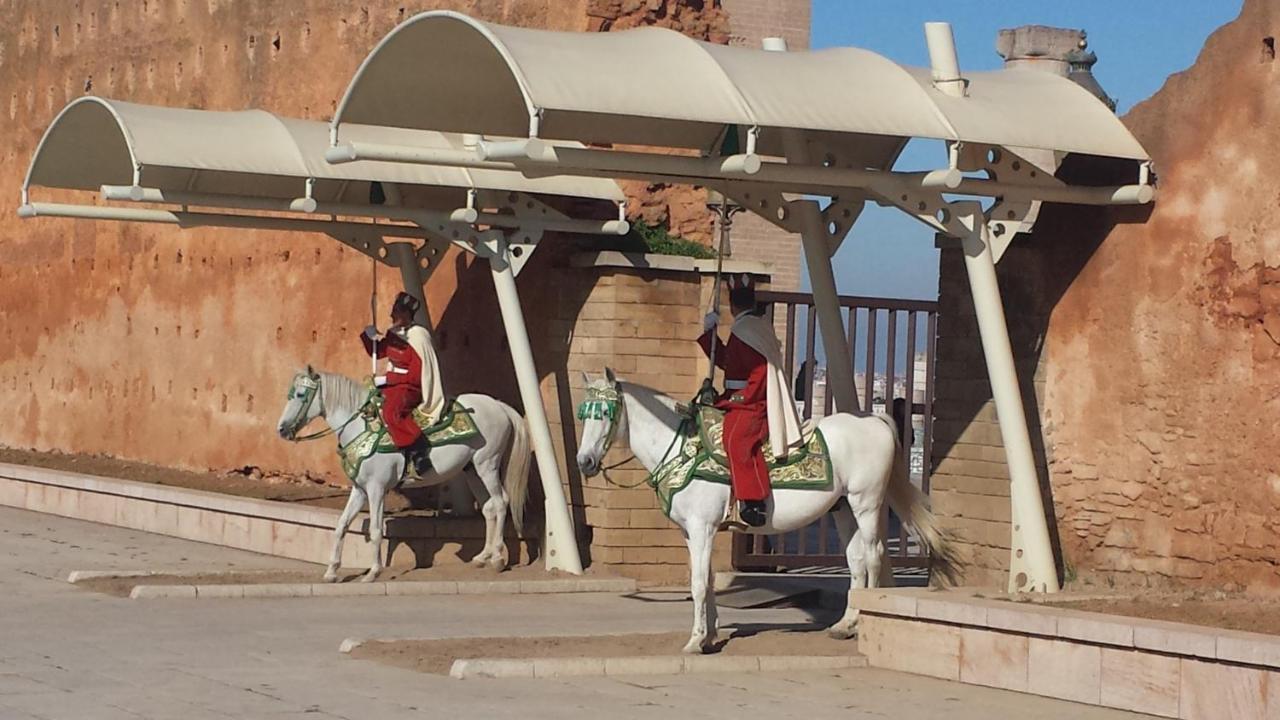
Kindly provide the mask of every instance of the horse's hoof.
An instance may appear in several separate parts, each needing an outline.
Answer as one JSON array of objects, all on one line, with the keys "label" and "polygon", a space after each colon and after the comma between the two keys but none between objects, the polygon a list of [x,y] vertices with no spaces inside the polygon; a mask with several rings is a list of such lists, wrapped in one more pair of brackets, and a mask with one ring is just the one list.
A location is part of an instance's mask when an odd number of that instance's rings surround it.
[{"label": "horse's hoof", "polygon": [[496,573],[500,573],[505,572],[508,568],[507,564],[500,558],[495,558],[486,563],[487,568]]},{"label": "horse's hoof", "polygon": [[336,573],[326,573],[322,578],[323,582],[328,583],[334,583],[338,582],[338,577]]},{"label": "horse's hoof", "polygon": [[469,564],[476,568],[484,568],[489,563],[486,559],[478,555],[471,560]]},{"label": "horse's hoof", "polygon": [[371,571],[362,576],[361,582],[368,583],[374,582],[378,576],[378,572]]},{"label": "horse's hoof", "polygon": [[826,632],[829,637],[838,640],[846,640],[854,638],[857,633],[856,626],[852,624],[837,624],[828,628]]},{"label": "horse's hoof", "polygon": [[699,655],[706,653],[704,641],[696,639],[691,639],[688,644],[682,648],[682,653],[687,654]]}]

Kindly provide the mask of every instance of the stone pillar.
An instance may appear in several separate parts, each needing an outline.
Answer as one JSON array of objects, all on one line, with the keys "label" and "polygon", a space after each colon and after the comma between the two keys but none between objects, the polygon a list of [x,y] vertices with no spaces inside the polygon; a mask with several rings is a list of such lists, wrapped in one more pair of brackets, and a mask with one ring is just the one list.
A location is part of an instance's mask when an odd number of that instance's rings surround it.
[{"label": "stone pillar", "polygon": [[1097,60],[1096,54],[1087,50],[1087,39],[1085,30],[1058,28],[1036,25],[1028,25],[999,31],[996,43],[997,52],[1005,59],[1005,68],[1032,69],[1059,75],[1073,80],[1096,96],[1114,111],[1116,106],[1115,100],[1107,95],[1090,70]]}]

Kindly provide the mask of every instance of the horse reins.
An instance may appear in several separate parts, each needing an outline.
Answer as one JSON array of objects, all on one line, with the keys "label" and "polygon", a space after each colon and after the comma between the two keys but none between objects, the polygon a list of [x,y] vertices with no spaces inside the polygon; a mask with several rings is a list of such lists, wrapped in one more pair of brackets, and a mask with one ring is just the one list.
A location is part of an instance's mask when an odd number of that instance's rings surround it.
[{"label": "horse reins", "polygon": [[[302,422],[295,421],[294,426],[291,430],[294,435],[289,441],[300,442],[321,439],[339,433],[343,430],[360,415],[360,408],[356,409],[348,420],[336,428],[328,427],[320,431],[307,435],[299,436],[295,433],[306,424],[305,420],[307,412],[317,396],[321,395],[318,379],[308,376],[307,380],[313,384],[307,386],[307,396],[297,416]],[[321,415],[324,415],[323,401],[321,399]],[[368,405],[368,398],[364,404]]]},{"label": "horse reins", "polygon": [[[623,460],[600,469],[600,473],[607,483],[619,489],[634,489],[646,484],[652,485],[653,472],[647,473],[639,482],[628,485],[613,480],[608,476],[608,472],[636,459],[636,455],[633,453]],[[602,455],[607,453],[612,444],[622,417],[625,412],[625,403],[619,382],[613,389],[618,398],[619,416],[617,421],[611,420],[609,432]],[[683,417],[673,436],[672,441],[657,464],[657,468],[662,467],[666,462],[677,442],[683,435],[689,421],[688,417]]]}]

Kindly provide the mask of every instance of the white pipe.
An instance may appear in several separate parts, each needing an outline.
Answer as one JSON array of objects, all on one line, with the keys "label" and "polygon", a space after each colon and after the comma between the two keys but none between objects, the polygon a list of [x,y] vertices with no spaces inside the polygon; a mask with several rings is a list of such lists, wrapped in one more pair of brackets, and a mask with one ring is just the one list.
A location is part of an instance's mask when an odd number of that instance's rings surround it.
[{"label": "white pipe", "polygon": [[627,222],[565,219],[561,218],[523,218],[513,215],[480,212],[472,208],[459,208],[448,213],[422,209],[401,207],[393,203],[383,206],[336,203],[319,203],[307,197],[290,200],[203,193],[193,193],[126,186],[101,186],[103,199],[203,206],[236,209],[379,218],[406,221],[432,226],[441,232],[450,224],[471,226],[479,224],[493,227],[533,229],[580,234],[625,235],[630,228]]},{"label": "white pipe", "polygon": [[[914,173],[760,162],[759,156],[733,156],[726,158],[696,158],[633,152],[557,147],[539,141],[534,157],[516,163],[481,160],[469,153],[448,160],[423,158],[416,148],[388,145],[362,145],[356,148],[358,159],[457,166],[521,172],[530,177],[565,174],[589,177],[651,179],[657,176],[676,182],[699,184],[712,180],[728,180],[776,185],[785,184],[794,191],[818,194],[838,194],[851,188],[865,188],[882,195],[891,195],[921,189],[938,189],[957,194],[990,197],[1012,196],[1072,204],[1095,205],[1124,205],[1149,203],[1155,196],[1151,185],[1130,185],[1114,187],[1093,187],[1015,184],[978,178],[966,178],[955,167]],[[747,173],[725,172],[724,166]]]},{"label": "white pipe", "polygon": [[656,157],[665,158],[663,172],[694,176],[716,173],[734,176],[751,175],[759,171],[762,165],[760,157],[753,153],[713,158],[687,157],[623,151],[599,151],[583,148],[557,146],[537,138],[496,143],[483,143],[477,146],[476,160],[483,162],[504,161],[515,163],[511,169],[518,170],[529,164],[538,165],[555,165],[587,168],[606,173],[649,173],[647,165]]},{"label": "white pipe", "polygon": [[1143,205],[1151,202],[1155,196],[1155,187],[1149,184],[1095,187],[1060,185],[1039,185],[1002,183],[976,178],[963,178],[952,191],[956,194],[1013,198],[1072,204],[1095,205]]},{"label": "white pipe", "polygon": [[[339,164],[361,160],[376,160],[409,162],[432,165],[472,167],[487,167],[484,165],[469,165],[475,161],[475,152],[468,149],[436,148],[425,148],[408,146],[384,145],[374,143],[352,142],[327,149],[325,153],[325,160],[331,164]],[[396,148],[395,154],[387,155],[382,151],[386,148]],[[499,165],[492,165],[496,169],[504,169]]]},{"label": "white pipe", "polygon": [[1057,592],[1059,587],[1042,497],[1014,360],[986,223],[978,203],[964,203],[972,208],[967,215],[957,218],[971,230],[962,240],[965,259],[981,340],[1011,480],[1011,499],[1014,524],[1009,591]]},{"label": "white pipe", "polygon": [[627,221],[611,220],[606,221],[551,218],[521,218],[520,216],[481,212],[477,214],[474,224],[515,229],[534,230],[583,234],[608,235],[626,235],[631,227]]},{"label": "white pipe", "polygon": [[545,497],[545,522],[546,542],[544,551],[547,570],[558,569],[574,574],[582,574],[582,566],[577,543],[562,484],[562,477],[544,408],[535,364],[515,282],[509,250],[504,240],[498,239],[495,256],[490,257],[491,270],[518,384]]},{"label": "white pipe", "polygon": [[78,205],[54,203],[29,203],[17,209],[20,218],[51,217],[160,223],[188,227],[203,226],[312,232],[329,234],[345,231],[366,231],[374,230],[383,235],[420,238],[426,237],[420,228],[394,225],[374,225],[367,223],[240,215],[219,213],[174,212],[163,210]]},{"label": "white pipe", "polygon": [[478,211],[472,207],[465,207],[456,209],[450,213],[449,217],[452,222],[470,225],[475,224],[479,216]]},{"label": "white pipe", "polygon": [[[178,191],[147,187],[103,185],[100,189],[100,195],[104,200],[113,201],[159,203],[164,203],[188,206],[227,207],[252,210],[309,212],[300,208],[307,206],[308,199],[304,197],[288,200],[259,197]],[[314,201],[309,205],[315,207]]]},{"label": "white pipe", "polygon": [[809,200],[791,202],[787,208],[799,218],[805,260],[811,284],[827,361],[828,382],[837,411],[851,413],[860,412],[853,373],[853,364],[842,318],[830,254],[827,229],[817,202]]},{"label": "white pipe", "polygon": [[943,22],[927,22],[924,26],[934,84],[940,91],[955,97],[962,97],[964,93],[964,81],[960,74],[957,54],[951,24]]}]

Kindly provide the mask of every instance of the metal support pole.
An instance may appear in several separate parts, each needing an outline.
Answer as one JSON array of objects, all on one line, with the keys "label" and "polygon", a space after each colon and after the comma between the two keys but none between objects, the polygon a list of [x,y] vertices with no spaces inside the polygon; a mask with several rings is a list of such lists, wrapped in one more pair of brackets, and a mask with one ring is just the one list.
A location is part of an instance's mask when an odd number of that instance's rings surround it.
[{"label": "metal support pole", "polygon": [[578,547],[561,480],[561,474],[539,388],[538,378],[512,269],[506,239],[498,238],[489,259],[493,278],[530,435],[545,496],[545,540],[544,551],[547,569],[558,569],[574,574],[582,574],[582,567]]},{"label": "metal support pole", "polygon": [[989,234],[981,208],[977,203],[954,203],[955,209],[968,208],[968,212],[958,213],[957,219],[968,228],[968,234],[961,240],[984,353],[1011,480],[1012,536],[1009,591],[1058,592],[1059,587],[1037,472],[999,288]]},{"label": "metal support pole", "polygon": [[788,211],[799,220],[806,264],[814,297],[827,363],[828,391],[832,393],[837,412],[851,413],[859,411],[853,372],[853,363],[844,329],[831,261],[826,227],[818,203],[809,199],[789,202]]}]

